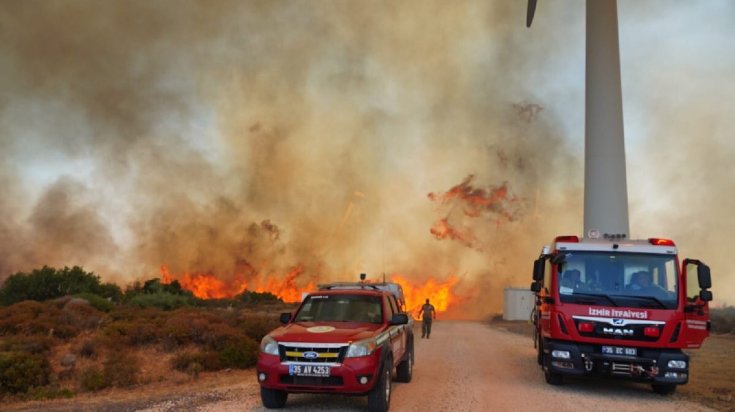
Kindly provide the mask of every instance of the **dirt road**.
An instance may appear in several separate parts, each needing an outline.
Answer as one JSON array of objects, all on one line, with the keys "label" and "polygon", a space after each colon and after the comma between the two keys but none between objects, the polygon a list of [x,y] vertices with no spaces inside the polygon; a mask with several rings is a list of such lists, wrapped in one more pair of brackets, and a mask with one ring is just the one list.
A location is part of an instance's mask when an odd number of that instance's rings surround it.
[{"label": "dirt road", "polygon": [[[475,411],[504,410],[543,411],[555,410],[576,411],[647,411],[656,410],[679,411],[701,411],[712,410],[700,405],[685,401],[681,394],[665,397],[651,393],[649,385],[615,380],[572,380],[559,387],[547,385],[535,361],[535,351],[529,338],[494,328],[480,322],[445,322],[437,321],[430,340],[416,339],[416,362],[412,383],[395,383],[391,407],[394,411]],[[133,410],[154,412],[187,410],[206,411],[265,411],[260,402],[258,388],[253,372],[230,376],[229,384],[210,384],[205,387],[179,388],[176,393],[117,402],[109,397],[103,407],[98,403],[85,404],[83,399],[77,399],[71,409],[82,410],[129,411]],[[286,410],[322,410],[357,411],[366,410],[366,397],[351,397],[301,394],[289,396]],[[68,403],[57,408],[44,405],[43,410],[70,410]]]}]

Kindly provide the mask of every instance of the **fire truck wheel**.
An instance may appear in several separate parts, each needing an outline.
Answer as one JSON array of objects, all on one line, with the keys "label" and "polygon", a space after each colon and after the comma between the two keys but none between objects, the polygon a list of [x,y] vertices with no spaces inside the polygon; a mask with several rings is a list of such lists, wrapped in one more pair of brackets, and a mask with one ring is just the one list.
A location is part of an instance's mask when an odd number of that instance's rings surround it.
[{"label": "fire truck wheel", "polygon": [[652,384],[652,388],[655,393],[663,395],[668,395],[674,393],[676,389],[676,385],[672,384]]},{"label": "fire truck wheel", "polygon": [[543,365],[543,343],[542,339],[538,336],[537,343],[537,348],[538,352],[537,353],[537,362],[539,365]]},{"label": "fire truck wheel", "polygon": [[412,344],[406,353],[404,360],[398,364],[397,368],[396,381],[403,382],[407,383],[411,381],[412,377],[412,373],[414,358],[414,350]]},{"label": "fire truck wheel", "polygon": [[390,359],[388,359],[381,369],[380,377],[373,388],[368,394],[368,411],[373,412],[384,412],[389,409],[391,390],[392,392],[392,384],[391,379],[392,371]]},{"label": "fire truck wheel", "polygon": [[264,406],[269,409],[279,409],[284,407],[286,403],[287,399],[288,393],[284,391],[265,388],[261,387],[261,399]]}]

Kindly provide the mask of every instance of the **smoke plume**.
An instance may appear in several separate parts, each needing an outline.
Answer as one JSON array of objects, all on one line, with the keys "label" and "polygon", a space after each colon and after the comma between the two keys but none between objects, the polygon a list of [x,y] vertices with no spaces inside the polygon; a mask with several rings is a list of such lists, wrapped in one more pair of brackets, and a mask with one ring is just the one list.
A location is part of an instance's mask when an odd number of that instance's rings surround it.
[{"label": "smoke plume", "polygon": [[[46,265],[80,265],[120,284],[160,275],[161,264],[173,275],[209,274],[223,281],[264,282],[280,279],[303,286],[316,281],[355,280],[361,271],[372,277],[395,274],[419,283],[429,278],[456,279],[456,293],[464,297],[460,317],[481,316],[501,308],[502,288],[529,284],[531,262],[551,236],[581,232],[582,124],[570,131],[567,112],[581,118],[582,78],[552,76],[584,55],[579,37],[583,9],[571,14],[554,5],[531,32],[524,27],[525,6],[519,2],[474,2],[412,1],[393,2],[223,1],[5,2],[0,6],[0,146],[4,161],[0,165],[0,277]],[[703,169],[687,157],[680,172],[659,174],[659,184],[677,188],[669,194],[678,207],[659,220],[664,228],[700,213],[702,202],[683,191],[699,177],[716,177],[732,152],[732,145],[701,130],[696,134],[717,157]],[[465,184],[491,195],[502,187],[514,200],[501,206],[456,206],[427,198]],[[715,214],[733,210],[731,174],[695,194],[712,206],[701,225],[718,228]],[[430,231],[441,220],[473,235],[472,243],[439,239]],[[697,129],[713,115],[704,105],[689,126]],[[705,246],[713,237],[701,235],[701,259],[717,254]],[[551,23],[569,20],[579,24],[550,31]],[[650,122],[663,133],[678,125]],[[678,224],[683,235],[694,229]],[[695,110],[682,101],[682,110]]]}]

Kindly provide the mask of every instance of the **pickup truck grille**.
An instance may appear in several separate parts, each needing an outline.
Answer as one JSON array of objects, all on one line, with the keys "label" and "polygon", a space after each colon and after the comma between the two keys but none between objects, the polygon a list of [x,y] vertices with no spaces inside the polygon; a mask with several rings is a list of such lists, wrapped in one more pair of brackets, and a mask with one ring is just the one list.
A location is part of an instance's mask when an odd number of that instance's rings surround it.
[{"label": "pickup truck grille", "polygon": [[279,345],[279,354],[282,362],[317,363],[342,363],[348,346],[347,344],[327,344],[305,343],[283,343]]}]

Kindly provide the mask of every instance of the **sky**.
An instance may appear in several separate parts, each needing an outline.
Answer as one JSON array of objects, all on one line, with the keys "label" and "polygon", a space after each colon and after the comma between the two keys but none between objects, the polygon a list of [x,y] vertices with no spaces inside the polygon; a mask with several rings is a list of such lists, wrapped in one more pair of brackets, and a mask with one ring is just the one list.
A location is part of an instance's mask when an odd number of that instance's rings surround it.
[{"label": "sky", "polygon": [[[584,1],[539,2],[533,26],[526,29],[524,1],[223,1],[0,1],[0,164],[0,277],[42,266],[79,265],[121,285],[159,275],[163,264],[174,274],[207,273],[228,281],[256,283],[298,272],[298,283],[354,279],[359,272],[397,274],[418,282],[455,277],[468,314],[478,317],[501,307],[503,287],[528,287],[532,260],[556,234],[581,234],[584,137]],[[735,45],[735,3],[726,0],[676,2],[644,0],[618,2],[631,236],[674,238],[682,256],[702,259],[712,267],[715,304],[735,304],[735,279],[727,263],[735,225],[735,170],[731,166],[735,153]],[[444,196],[458,186],[464,194],[499,195],[482,209],[469,205],[470,197]],[[442,221],[455,230],[451,236],[439,236],[436,227]]]}]

